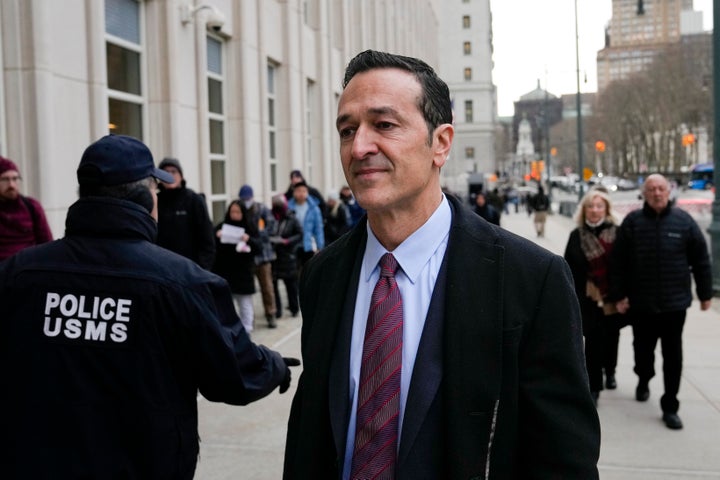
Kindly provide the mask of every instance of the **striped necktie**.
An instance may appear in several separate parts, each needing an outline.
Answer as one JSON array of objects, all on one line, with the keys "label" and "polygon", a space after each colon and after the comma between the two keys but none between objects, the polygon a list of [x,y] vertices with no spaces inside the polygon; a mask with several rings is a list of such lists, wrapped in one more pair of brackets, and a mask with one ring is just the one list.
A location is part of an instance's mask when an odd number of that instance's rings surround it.
[{"label": "striped necktie", "polygon": [[387,253],[380,259],[381,275],[373,291],[365,333],[360,375],[355,443],[350,477],[354,480],[379,479],[394,479],[398,437],[403,319],[402,298],[394,275],[399,266],[392,254]]}]

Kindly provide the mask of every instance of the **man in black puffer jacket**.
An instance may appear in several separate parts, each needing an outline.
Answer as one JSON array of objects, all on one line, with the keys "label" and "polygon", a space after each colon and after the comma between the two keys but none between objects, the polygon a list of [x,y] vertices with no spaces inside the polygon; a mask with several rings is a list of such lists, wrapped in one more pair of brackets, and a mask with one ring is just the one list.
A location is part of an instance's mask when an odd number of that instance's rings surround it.
[{"label": "man in black puffer jacket", "polygon": [[187,187],[182,168],[178,160],[174,158],[165,158],[159,163],[159,168],[171,174],[173,180],[169,182],[162,182],[159,187],[158,202],[158,231],[157,244],[194,261],[204,269],[210,270],[214,264],[215,248],[215,241],[214,228],[210,219],[204,197]]},{"label": "man in black puffer jacket", "polygon": [[155,168],[151,153],[143,143],[131,137],[110,134],[87,147],[77,172],[81,198],[68,209],[65,238],[23,250],[0,265],[0,303],[4,312],[0,324],[0,376],[7,387],[0,399],[0,428],[7,440],[0,452],[4,478],[111,479],[192,479],[199,451],[197,400],[198,390],[207,400],[243,405],[262,398],[279,386],[282,394],[290,385],[290,369],[299,362],[251,342],[237,317],[227,282],[185,258],[155,245],[157,211],[156,180],[172,181],[171,175]]},{"label": "man in black puffer jacket", "polygon": [[658,339],[661,339],[665,391],[660,400],[664,422],[669,429],[682,429],[682,422],[677,414],[679,407],[678,394],[682,369],[682,334],[687,308],[692,304],[691,273],[696,283],[696,292],[702,310],[710,309],[712,294],[712,275],[707,246],[700,228],[688,213],[669,204],[670,185],[662,174],[649,175],[643,187],[645,201],[642,209],[631,212],[624,220],[619,230],[611,259],[609,299],[615,302],[619,312],[631,314],[634,338],[635,371],[639,379],[636,394],[637,401],[646,401],[649,397],[649,381],[654,375],[654,352]]}]

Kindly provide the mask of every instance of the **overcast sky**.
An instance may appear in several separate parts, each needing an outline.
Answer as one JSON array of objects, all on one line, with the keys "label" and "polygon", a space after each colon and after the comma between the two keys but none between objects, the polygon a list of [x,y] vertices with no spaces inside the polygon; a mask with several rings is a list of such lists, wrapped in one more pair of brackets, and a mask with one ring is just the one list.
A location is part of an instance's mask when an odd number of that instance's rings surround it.
[{"label": "overcast sky", "polygon": [[[504,116],[513,115],[513,102],[536,87],[539,79],[542,87],[557,96],[577,92],[575,33],[575,0],[554,0],[546,2],[535,0],[490,0],[493,19],[493,33],[494,61],[493,80],[497,88],[498,114]],[[612,0],[577,0],[580,78],[582,92],[592,92],[597,91],[596,52],[604,47],[604,30],[611,17]],[[712,29],[712,0],[694,0],[694,9],[703,12],[703,23],[706,30]]]}]

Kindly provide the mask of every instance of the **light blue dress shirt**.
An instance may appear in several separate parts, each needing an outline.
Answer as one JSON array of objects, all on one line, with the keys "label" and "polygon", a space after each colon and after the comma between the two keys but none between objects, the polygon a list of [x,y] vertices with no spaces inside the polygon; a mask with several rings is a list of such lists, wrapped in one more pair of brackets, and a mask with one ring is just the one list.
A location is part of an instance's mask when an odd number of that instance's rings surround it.
[{"label": "light blue dress shirt", "polygon": [[[429,306],[438,273],[446,251],[452,215],[448,201],[443,194],[442,202],[426,223],[401,243],[392,253],[400,266],[395,276],[403,301],[403,335],[400,404],[399,432],[402,432],[403,419],[411,377]],[[343,479],[349,479],[355,440],[358,388],[365,331],[372,293],[380,275],[379,260],[387,251],[375,237],[368,223],[367,230],[368,238],[361,268],[354,314],[350,349],[349,382],[349,397],[353,399],[348,429],[343,471]]]}]

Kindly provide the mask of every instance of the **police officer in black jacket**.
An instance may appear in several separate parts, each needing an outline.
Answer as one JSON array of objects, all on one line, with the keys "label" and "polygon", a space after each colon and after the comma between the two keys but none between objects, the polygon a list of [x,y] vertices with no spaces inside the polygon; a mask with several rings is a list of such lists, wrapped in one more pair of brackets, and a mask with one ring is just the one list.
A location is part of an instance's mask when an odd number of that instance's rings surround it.
[{"label": "police officer in black jacket", "polygon": [[86,148],[77,171],[80,199],[68,210],[65,238],[25,250],[0,265],[0,303],[3,311],[0,326],[0,374],[6,387],[0,401],[0,429],[7,440],[0,454],[3,478],[93,478],[192,479],[199,450],[196,397],[198,391],[209,400],[244,405],[266,396],[279,386],[282,394],[290,385],[290,366],[300,363],[251,342],[236,315],[227,282],[183,257],[155,245],[157,209],[156,180],[169,181],[169,174],[155,168],[151,153],[143,143],[130,137],[109,134]]}]

